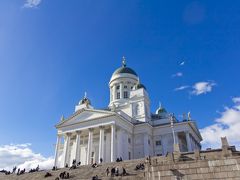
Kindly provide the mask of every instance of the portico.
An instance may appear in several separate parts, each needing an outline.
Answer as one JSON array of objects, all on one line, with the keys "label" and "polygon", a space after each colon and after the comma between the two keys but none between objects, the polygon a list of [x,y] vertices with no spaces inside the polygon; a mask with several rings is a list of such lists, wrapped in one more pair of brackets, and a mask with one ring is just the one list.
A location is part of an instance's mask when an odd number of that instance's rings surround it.
[{"label": "portico", "polygon": [[[64,167],[67,163],[69,166],[74,158],[77,163],[81,161],[81,164],[87,164],[100,163],[101,157],[104,163],[110,158],[110,162],[116,161],[116,147],[117,143],[116,134],[116,125],[113,123],[108,125],[103,125],[96,127],[91,127],[79,130],[68,132],[62,133],[57,135],[57,138],[54,167],[59,165],[58,161],[60,153],[62,150],[62,156],[64,161]],[[106,135],[105,137],[106,131],[108,135],[109,133],[111,139],[110,144],[106,143]],[[64,144],[63,148],[64,149],[60,150],[62,137]],[[119,126],[117,131],[121,132],[122,130]],[[85,152],[86,158],[81,158]],[[109,148],[110,154],[106,153]],[[84,152],[84,148],[87,150]],[[119,141],[121,141],[120,139],[119,137]]]}]

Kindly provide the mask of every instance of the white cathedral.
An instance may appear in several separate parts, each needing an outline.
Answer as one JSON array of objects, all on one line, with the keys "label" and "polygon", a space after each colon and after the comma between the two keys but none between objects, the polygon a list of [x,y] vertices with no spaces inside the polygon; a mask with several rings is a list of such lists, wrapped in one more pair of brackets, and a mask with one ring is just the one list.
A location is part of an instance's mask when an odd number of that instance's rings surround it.
[{"label": "white cathedral", "polygon": [[71,165],[72,161],[80,162],[84,165],[100,162],[100,158],[105,162],[113,162],[120,157],[124,160],[143,158],[147,156],[158,156],[165,155],[169,152],[177,151],[186,152],[202,149],[200,143],[202,138],[195,122],[191,119],[190,114],[181,121],[177,120],[173,113],[168,113],[161,105],[154,114],[150,112],[150,102],[147,90],[144,85],[140,83],[137,73],[132,69],[126,66],[125,58],[123,57],[122,66],[113,73],[109,83],[110,97],[108,108],[104,109],[95,109],[91,105],[90,101],[85,94],[84,98],[75,107],[75,112],[69,117],[65,119],[62,117],[60,122],[56,125],[57,131],[57,139],[55,153],[55,159],[54,166],[63,167],[67,164]]}]

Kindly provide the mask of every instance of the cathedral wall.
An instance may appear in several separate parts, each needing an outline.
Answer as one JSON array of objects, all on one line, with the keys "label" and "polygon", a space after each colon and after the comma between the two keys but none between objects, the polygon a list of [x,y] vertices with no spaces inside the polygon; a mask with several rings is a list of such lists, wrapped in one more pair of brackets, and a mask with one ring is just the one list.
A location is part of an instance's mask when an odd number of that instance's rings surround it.
[{"label": "cathedral wall", "polygon": [[136,158],[136,159],[144,157],[144,141],[143,143],[144,135],[142,134],[136,134],[138,135],[134,135],[134,158]]},{"label": "cathedral wall", "polygon": [[125,106],[122,108],[120,109],[129,116],[132,117],[133,116],[132,111],[132,105],[130,104],[126,106]]}]

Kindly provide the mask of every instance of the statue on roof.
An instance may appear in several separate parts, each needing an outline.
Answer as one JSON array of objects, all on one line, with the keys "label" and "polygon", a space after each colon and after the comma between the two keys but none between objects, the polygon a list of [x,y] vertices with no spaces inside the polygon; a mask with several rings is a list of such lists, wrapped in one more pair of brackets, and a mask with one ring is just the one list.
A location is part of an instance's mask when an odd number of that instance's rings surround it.
[{"label": "statue on roof", "polygon": [[189,110],[188,115],[188,121],[191,121],[191,112]]},{"label": "statue on roof", "polygon": [[60,119],[61,123],[62,122],[66,119],[64,119],[64,115],[62,115]]}]

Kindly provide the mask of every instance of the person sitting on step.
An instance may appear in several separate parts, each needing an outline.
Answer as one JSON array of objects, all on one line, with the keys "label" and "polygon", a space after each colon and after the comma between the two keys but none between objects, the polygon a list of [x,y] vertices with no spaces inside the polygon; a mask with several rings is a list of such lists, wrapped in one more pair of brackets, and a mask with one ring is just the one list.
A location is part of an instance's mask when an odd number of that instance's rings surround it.
[{"label": "person sitting on step", "polygon": [[115,174],[115,168],[114,166],[111,170],[111,176],[113,177]]},{"label": "person sitting on step", "polygon": [[127,175],[126,169],[123,167],[123,169],[122,167],[123,171],[122,175],[125,176]]},{"label": "person sitting on step", "polygon": [[94,168],[98,167],[97,163],[95,162],[96,163],[92,164],[93,169]]},{"label": "person sitting on step", "polygon": [[109,167],[107,167],[106,172],[107,177],[109,173]]},{"label": "person sitting on step", "polygon": [[93,175],[92,180],[99,180],[97,175],[95,176],[94,177]]},{"label": "person sitting on step", "polygon": [[48,172],[43,176],[46,178],[52,176],[52,174]]},{"label": "person sitting on step", "polygon": [[68,164],[66,162],[65,168],[68,168]]}]

